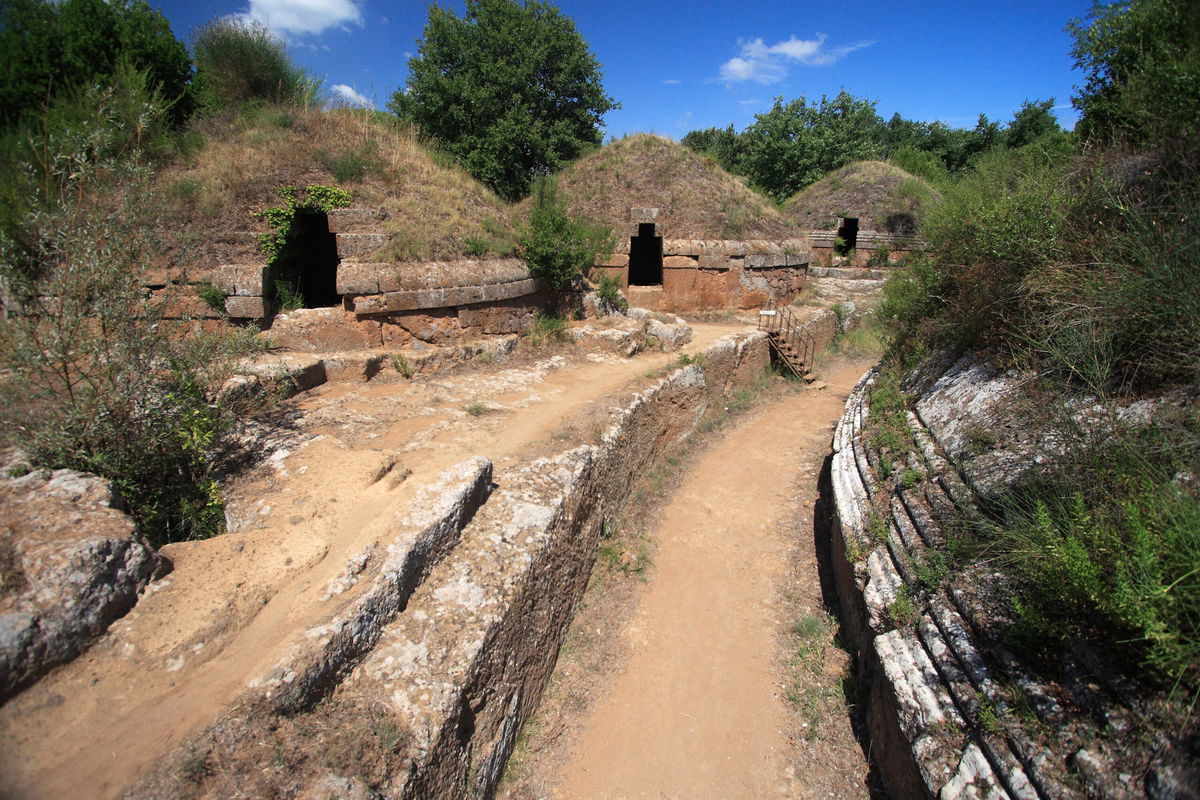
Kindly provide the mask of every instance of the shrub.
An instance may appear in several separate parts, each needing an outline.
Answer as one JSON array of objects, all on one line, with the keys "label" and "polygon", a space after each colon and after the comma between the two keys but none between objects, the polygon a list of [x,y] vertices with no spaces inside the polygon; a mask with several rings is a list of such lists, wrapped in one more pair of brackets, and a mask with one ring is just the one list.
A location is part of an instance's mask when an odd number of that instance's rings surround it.
[{"label": "shrub", "polygon": [[193,47],[196,69],[193,90],[201,110],[208,113],[234,110],[247,103],[289,104],[307,107],[317,105],[320,81],[293,63],[286,51],[284,44],[259,23],[224,17],[213,21],[199,29],[195,36]]},{"label": "shrub", "polygon": [[569,341],[567,322],[563,317],[539,313],[535,314],[534,322],[528,333],[530,343],[536,346],[540,346],[551,343]]},{"label": "shrub", "polygon": [[611,251],[611,230],[602,226],[593,226],[568,215],[565,201],[558,194],[553,179],[541,179],[535,183],[532,208],[529,221],[519,235],[519,253],[524,258],[533,274],[546,282],[551,289],[562,290],[571,287],[579,276],[591,268],[597,253]]},{"label": "shrub", "polygon": [[602,272],[598,277],[596,293],[601,302],[603,310],[608,314],[615,311],[622,312],[629,308],[628,300],[620,293],[620,280]]},{"label": "shrub", "polygon": [[934,154],[911,146],[903,146],[891,152],[888,157],[888,161],[913,175],[923,179],[940,190],[946,187],[950,183],[949,174],[943,161]]},{"label": "shrub", "polygon": [[174,37],[164,16],[145,2],[98,2],[94,0],[66,0],[57,3],[40,0],[8,0],[0,6],[0,52],[5,53],[0,68],[0,125],[16,125],[24,114],[29,122],[40,120],[43,107],[63,94],[77,91],[96,82],[106,84],[122,69],[136,69],[146,76],[146,87],[166,98],[170,122],[181,124],[192,110],[187,85],[192,76],[192,64],[184,44]]},{"label": "shrub", "polygon": [[334,154],[323,152],[318,152],[317,157],[321,164],[332,173],[336,181],[340,183],[347,183],[359,181],[363,178],[370,163],[370,159],[362,152],[352,150]]},{"label": "shrub", "polygon": [[225,306],[226,294],[211,283],[206,281],[197,286],[197,293],[202,301],[217,313],[225,314]]},{"label": "shrub", "polygon": [[224,456],[231,450],[236,409],[218,393],[237,359],[256,347],[251,332],[200,335],[182,340],[170,337],[154,302],[142,292],[139,278],[150,262],[147,209],[155,203],[146,190],[146,171],[122,159],[90,160],[63,145],[52,161],[53,200],[37,203],[22,225],[30,238],[19,243],[9,236],[0,236],[0,285],[10,317],[0,330],[0,352],[10,376],[0,388],[6,395],[0,409],[6,434],[27,449],[36,465],[93,472],[113,480],[142,534],[155,544],[209,535],[222,529],[224,521],[216,480]]},{"label": "shrub", "polygon": [[1043,642],[1055,642],[1080,634],[1109,642],[1146,669],[1145,674],[1194,685],[1200,676],[1200,498],[1193,481],[1179,479],[1200,472],[1200,419],[1193,410],[1180,417],[1163,419],[1149,429],[1122,432],[1105,446],[1085,449],[1072,463],[1042,482],[1015,490],[998,501],[1005,525],[996,546],[1005,564],[1020,580],[1024,594],[1019,610],[1021,624]]}]

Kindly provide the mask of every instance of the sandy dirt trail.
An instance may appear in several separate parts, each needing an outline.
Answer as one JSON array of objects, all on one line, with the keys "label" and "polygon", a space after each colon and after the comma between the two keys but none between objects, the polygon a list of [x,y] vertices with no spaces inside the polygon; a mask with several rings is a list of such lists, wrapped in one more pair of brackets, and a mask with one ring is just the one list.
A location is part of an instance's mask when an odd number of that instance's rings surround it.
[{"label": "sandy dirt trail", "polygon": [[804,735],[796,712],[784,697],[781,638],[797,613],[821,610],[821,597],[811,520],[819,470],[847,394],[869,364],[858,360],[826,370],[827,389],[792,394],[739,424],[702,455],[683,477],[654,534],[659,548],[650,582],[622,633],[628,657],[623,670],[597,691],[553,796],[578,800],[629,798],[676,798],[865,797],[866,764],[846,717],[811,722],[823,726],[819,736]]},{"label": "sandy dirt trail", "polygon": [[[238,491],[244,511],[253,518],[243,531],[169,547],[176,568],[85,654],[60,668],[0,708],[0,798],[113,797],[158,758],[215,719],[305,631],[354,599],[354,591],[329,601],[323,589],[342,572],[347,558],[387,539],[388,522],[401,514],[418,486],[463,459],[479,454],[493,460],[498,481],[506,465],[520,461],[531,447],[565,447],[556,440],[565,423],[646,372],[676,361],[678,353],[648,353],[629,359],[606,355],[590,361],[580,354],[544,367],[505,368],[418,380],[325,385],[293,401],[302,414],[304,434],[316,435]],[[397,488],[369,478],[388,451],[400,452],[402,466],[413,474]],[[745,324],[732,322],[693,324],[694,339],[684,350],[694,353]],[[487,415],[464,414],[463,403],[487,403]]]}]

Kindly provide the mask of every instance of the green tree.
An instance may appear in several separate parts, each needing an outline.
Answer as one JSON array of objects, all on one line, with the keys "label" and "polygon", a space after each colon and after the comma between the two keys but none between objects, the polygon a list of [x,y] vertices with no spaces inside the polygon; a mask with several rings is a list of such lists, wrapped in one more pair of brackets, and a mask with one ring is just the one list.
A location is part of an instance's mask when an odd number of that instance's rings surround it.
[{"label": "green tree", "polygon": [[263,25],[229,18],[213,20],[198,30],[194,38],[196,73],[194,91],[200,108],[209,113],[234,108],[249,102],[310,105],[316,101],[319,82],[293,63],[282,41],[276,37]]},{"label": "green tree", "polygon": [[1054,97],[1044,101],[1024,101],[1006,130],[1004,137],[1005,145],[1010,148],[1025,146],[1047,135],[1060,132],[1061,128],[1051,111],[1054,104]]},{"label": "green tree", "polygon": [[24,113],[45,108],[53,97],[113,75],[121,61],[146,72],[151,86],[172,106],[170,116],[177,125],[191,112],[188,85],[192,75],[191,61],[184,44],[174,37],[166,20],[143,0],[66,0],[60,4],[37,0],[7,0],[0,6],[0,95],[0,125],[15,125]]},{"label": "green tree", "polygon": [[393,94],[387,108],[412,123],[461,161],[468,171],[509,201],[528,194],[534,176],[547,174],[601,142],[600,126],[604,113],[619,106],[603,92],[600,68],[570,19],[551,4],[529,0],[520,5],[513,0],[467,0],[465,16],[460,19],[447,9],[431,5],[418,55],[409,61],[410,76],[406,87]]},{"label": "green tree", "polygon": [[744,151],[742,138],[730,124],[726,129],[712,128],[690,132],[682,138],[681,143],[690,148],[713,158],[726,170],[740,174],[743,170]]},{"label": "green tree", "polygon": [[883,123],[876,113],[874,102],[854,97],[842,90],[832,101],[823,95],[818,104],[809,105],[803,97],[785,104],[779,96],[769,112],[756,115],[756,121],[743,132],[745,173],[752,183],[774,199],[781,201],[835,169],[853,161],[880,157],[882,151],[880,144]]},{"label": "green tree", "polygon": [[1094,4],[1086,20],[1074,19],[1065,28],[1076,40],[1071,52],[1076,66],[1086,74],[1086,84],[1071,101],[1082,116],[1075,130],[1084,137],[1108,141],[1120,139],[1136,144],[1194,134],[1200,127],[1200,5],[1193,0],[1131,0],[1122,3]]}]

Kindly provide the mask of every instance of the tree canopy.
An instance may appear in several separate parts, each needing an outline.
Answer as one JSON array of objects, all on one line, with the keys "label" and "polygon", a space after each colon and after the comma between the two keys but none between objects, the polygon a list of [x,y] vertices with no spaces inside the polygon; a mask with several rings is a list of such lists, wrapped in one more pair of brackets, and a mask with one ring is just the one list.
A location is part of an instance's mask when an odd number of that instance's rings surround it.
[{"label": "tree canopy", "polygon": [[825,96],[811,105],[804,97],[786,103],[777,97],[770,111],[756,115],[755,122],[738,134],[732,126],[689,132],[681,142],[716,159],[728,171],[746,176],[752,185],[780,202],[834,170],[854,161],[884,157],[936,184],[973,166],[982,154],[997,147],[1020,148],[1051,134],[1064,135],[1051,111],[1055,100],[1024,102],[1007,127],[980,114],[974,129],[954,128],[940,121],[922,122],[909,120],[896,113],[885,123],[876,112],[876,103],[842,91],[832,99]]},{"label": "tree canopy", "polygon": [[1076,129],[1083,137],[1107,140],[1120,139],[1136,144],[1195,133],[1200,127],[1200,5],[1193,0],[1131,0],[1120,3],[1095,3],[1086,20],[1072,20],[1066,27],[1076,41],[1071,52],[1076,67],[1084,71],[1087,81],[1072,103],[1082,115]]},{"label": "tree canopy", "polygon": [[171,118],[180,123],[190,110],[188,84],[193,73],[186,46],[174,37],[165,18],[143,0],[65,0],[59,4],[40,0],[6,0],[0,6],[0,96],[0,125],[16,124],[24,112],[45,107],[51,98],[95,79],[111,77],[122,59],[137,69],[146,71],[151,87],[158,90],[166,101],[173,104]]},{"label": "tree canopy", "polygon": [[397,115],[412,122],[447,151],[456,156],[471,174],[509,201],[528,194],[535,176],[547,174],[601,142],[600,126],[604,114],[618,105],[603,92],[600,68],[571,20],[548,3],[528,0],[519,6],[514,0],[467,0],[464,18],[446,9],[431,5],[418,55],[409,60],[410,77],[405,88],[394,93],[387,107]]},{"label": "tree canopy", "polygon": [[843,90],[832,99],[822,96],[820,102],[809,105],[803,97],[785,104],[777,97],[770,112],[756,115],[756,121],[744,131],[745,143],[743,161],[747,174],[755,185],[774,199],[781,201],[835,169],[853,161],[876,158],[881,154],[878,139],[880,124],[873,101],[855,98]]}]

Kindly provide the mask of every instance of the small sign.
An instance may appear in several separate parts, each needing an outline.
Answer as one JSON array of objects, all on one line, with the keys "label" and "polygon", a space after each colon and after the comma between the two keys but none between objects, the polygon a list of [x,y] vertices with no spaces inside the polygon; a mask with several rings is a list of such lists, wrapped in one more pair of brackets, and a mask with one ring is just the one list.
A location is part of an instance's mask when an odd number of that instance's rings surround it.
[{"label": "small sign", "polygon": [[777,311],[772,309],[763,309],[765,310],[760,310],[759,315],[762,316],[775,316],[777,313]]}]

